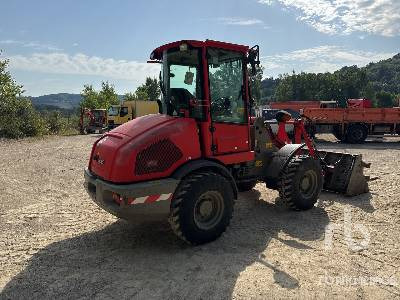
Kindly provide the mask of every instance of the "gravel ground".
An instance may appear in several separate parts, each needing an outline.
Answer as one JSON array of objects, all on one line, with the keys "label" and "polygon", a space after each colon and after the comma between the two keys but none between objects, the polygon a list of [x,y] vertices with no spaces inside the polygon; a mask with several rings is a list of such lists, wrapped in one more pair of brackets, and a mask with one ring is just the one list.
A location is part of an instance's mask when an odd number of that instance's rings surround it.
[{"label": "gravel ground", "polygon": [[[133,225],[117,219],[101,210],[90,201],[83,188],[83,169],[87,163],[90,147],[97,137],[93,136],[54,137],[16,141],[0,141],[0,270],[0,299],[139,298],[143,299],[160,298],[174,299],[187,298],[235,298],[299,298],[400,299],[400,202],[399,198],[400,172],[400,144],[398,139],[367,143],[360,146],[340,145],[328,136],[320,136],[320,147],[326,149],[362,153],[365,161],[373,163],[367,174],[378,179],[370,183],[371,193],[351,198],[323,192],[315,208],[305,212],[290,212],[277,202],[277,193],[258,184],[254,190],[241,194],[236,204],[231,226],[219,240],[203,246],[191,247],[178,240],[165,222],[140,225]],[[335,228],[330,244],[326,228]]]}]

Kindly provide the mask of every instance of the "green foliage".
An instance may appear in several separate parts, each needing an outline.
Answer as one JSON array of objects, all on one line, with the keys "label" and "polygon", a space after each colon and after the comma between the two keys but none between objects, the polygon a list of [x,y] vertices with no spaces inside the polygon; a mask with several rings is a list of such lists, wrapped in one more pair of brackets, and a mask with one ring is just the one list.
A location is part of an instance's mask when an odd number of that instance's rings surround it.
[{"label": "green foliage", "polygon": [[275,79],[271,77],[265,79],[261,81],[261,90],[260,92],[261,96],[261,100],[259,104],[265,104],[268,102],[277,101],[274,97],[275,91],[280,82],[280,78]]},{"label": "green foliage", "polygon": [[333,73],[320,73],[316,74],[303,72],[299,74],[294,73],[291,75],[286,74],[282,76],[280,82],[277,87],[275,93],[275,99],[278,101],[284,101],[293,100],[297,101],[314,100],[331,100],[342,101],[351,98],[358,98],[361,96],[361,92],[365,90],[367,83],[366,75],[365,71],[360,69],[355,66],[350,67],[345,67],[340,70]]},{"label": "green foliage", "polygon": [[372,63],[362,68],[355,66],[345,67],[333,73],[301,73],[285,74],[276,79],[270,78],[264,79],[261,83],[261,91],[262,99],[261,103],[268,101],[273,101],[334,100],[338,101],[341,106],[345,105],[347,99],[352,98],[367,98],[373,100],[378,107],[390,105],[389,95],[383,96],[379,94],[381,100],[377,100],[378,92],[384,91],[391,94],[392,101],[396,98],[395,94],[400,94],[400,53],[393,57],[393,58],[376,63]]},{"label": "green foliage", "polygon": [[148,90],[146,86],[144,85],[137,87],[135,94],[136,100],[149,100]]},{"label": "green foliage", "polygon": [[85,85],[81,93],[82,99],[81,104],[80,102],[80,107],[84,108],[95,109],[99,109],[103,108],[108,109],[112,105],[118,105],[119,103],[118,95],[116,94],[114,86],[108,82],[102,82],[102,87],[100,91],[96,91],[92,85]]},{"label": "green foliage", "polygon": [[132,101],[136,100],[136,96],[135,93],[134,93],[128,92],[130,93],[126,93],[123,97],[123,100],[126,101]]},{"label": "green foliage", "polygon": [[124,100],[128,96],[130,100],[150,100],[154,101],[158,99],[159,99],[161,92],[159,85],[159,80],[155,78],[147,77],[145,83],[138,87],[137,88],[134,94],[133,93],[129,93],[125,95]]},{"label": "green foliage", "polygon": [[18,85],[7,70],[8,60],[4,60],[0,59],[0,137],[13,138],[19,138],[41,134],[44,130],[44,125],[38,114],[33,107],[29,99],[22,97],[23,91],[22,86]]},{"label": "green foliage", "polygon": [[146,90],[148,96],[148,100],[150,100],[154,101],[160,98],[160,93],[161,93],[158,79],[156,78],[147,77],[146,80],[145,84]]},{"label": "green foliage", "polygon": [[21,138],[49,134],[69,133],[76,132],[74,128],[78,125],[78,116],[75,114],[73,118],[63,116],[60,112],[47,112],[45,111],[40,113],[35,110],[30,99],[22,96],[23,92],[22,86],[18,85],[7,70],[8,61],[0,59],[0,137],[11,138]]},{"label": "green foliage", "polygon": [[248,70],[250,85],[250,92],[255,104],[261,104],[261,84],[263,72],[263,68],[261,67],[260,67],[256,69],[256,73],[257,74],[253,75],[250,69]]},{"label": "green foliage", "polygon": [[395,96],[389,92],[381,91],[376,94],[376,99],[378,107],[384,107],[388,108],[389,107],[393,107],[395,101]]},{"label": "green foliage", "polygon": [[92,85],[84,85],[84,88],[81,93],[82,99],[79,107],[92,109],[99,108],[100,108],[98,92],[94,89]]},{"label": "green foliage", "polygon": [[391,58],[375,63],[368,64],[365,68],[367,75],[368,79],[371,83],[375,91],[383,91],[388,92],[392,94],[400,94],[400,53]]},{"label": "green foliage", "polygon": [[60,133],[63,128],[62,116],[60,112],[58,111],[54,111],[50,112],[47,118],[47,122],[49,131],[52,133],[56,134]]},{"label": "green foliage", "polygon": [[45,134],[55,134],[70,135],[79,133],[79,116],[77,112],[70,114],[66,114],[56,110],[50,111],[41,111],[41,117],[44,123],[45,127]]},{"label": "green foliage", "polygon": [[100,107],[97,108],[103,108],[107,109],[112,105],[118,105],[119,103],[118,95],[116,94],[114,86],[108,82],[102,82],[102,88],[99,92],[98,94]]},{"label": "green foliage", "polygon": [[125,94],[123,98],[124,101],[143,100],[149,100],[154,101],[160,98],[161,91],[159,85],[159,80],[155,78],[147,77],[145,83],[139,86],[134,93],[130,92]]}]

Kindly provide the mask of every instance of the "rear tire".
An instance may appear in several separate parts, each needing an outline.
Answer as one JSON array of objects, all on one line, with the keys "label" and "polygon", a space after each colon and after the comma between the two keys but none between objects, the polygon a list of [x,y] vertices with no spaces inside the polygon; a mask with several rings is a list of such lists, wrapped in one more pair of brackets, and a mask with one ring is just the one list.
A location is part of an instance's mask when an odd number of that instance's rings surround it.
[{"label": "rear tire", "polygon": [[248,181],[244,182],[241,182],[237,183],[237,187],[240,192],[244,192],[249,191],[253,189],[257,183],[257,181]]},{"label": "rear tire", "polygon": [[350,125],[346,133],[346,141],[353,144],[359,144],[364,142],[367,137],[368,133],[368,131],[366,127],[360,124],[353,124],[355,125]]},{"label": "rear tire", "polygon": [[288,204],[293,210],[306,210],[312,208],[317,201],[323,186],[322,168],[317,160],[308,156],[294,156],[285,168],[281,177],[278,182],[278,189],[280,198]]},{"label": "rear tire", "polygon": [[174,232],[178,237],[191,244],[201,244],[213,241],[219,237],[225,231],[229,224],[232,216],[234,203],[234,195],[232,187],[229,181],[224,177],[215,173],[214,172],[197,172],[190,175],[183,180],[178,187],[171,202],[171,209],[169,221]]}]

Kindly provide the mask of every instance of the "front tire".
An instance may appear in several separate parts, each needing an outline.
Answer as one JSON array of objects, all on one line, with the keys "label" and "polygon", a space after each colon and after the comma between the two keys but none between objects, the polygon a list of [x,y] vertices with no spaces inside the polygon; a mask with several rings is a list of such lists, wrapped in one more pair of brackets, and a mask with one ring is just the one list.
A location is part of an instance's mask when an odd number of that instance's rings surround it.
[{"label": "front tire", "polygon": [[178,237],[191,244],[202,244],[216,240],[225,231],[229,224],[232,216],[234,203],[234,195],[232,187],[229,181],[224,177],[218,174],[211,172],[197,172],[190,175],[183,180],[175,193],[171,203],[170,224],[174,232]]},{"label": "front tire", "polygon": [[286,202],[293,210],[306,210],[312,208],[317,201],[323,185],[322,169],[318,160],[308,156],[294,156],[285,168],[281,177],[278,183],[278,187],[280,198]]}]

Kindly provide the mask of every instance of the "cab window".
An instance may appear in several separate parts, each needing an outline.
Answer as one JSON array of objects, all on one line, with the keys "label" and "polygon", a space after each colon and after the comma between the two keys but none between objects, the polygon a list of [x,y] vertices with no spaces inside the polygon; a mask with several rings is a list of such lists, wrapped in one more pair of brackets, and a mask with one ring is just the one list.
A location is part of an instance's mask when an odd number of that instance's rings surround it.
[{"label": "cab window", "polygon": [[128,107],[121,107],[120,113],[120,117],[123,117],[127,115],[128,113]]},{"label": "cab window", "polygon": [[217,49],[208,49],[208,62],[210,89],[211,105],[211,114],[213,122],[242,123],[247,123],[244,98],[243,63],[243,54],[232,51]]},{"label": "cab window", "polygon": [[[201,49],[188,47],[190,48],[182,52],[180,49],[171,49],[163,53],[163,70],[162,75],[163,87],[165,96],[163,100],[166,107],[167,114],[177,116],[182,109],[186,110],[190,109],[190,100],[197,100],[201,101],[202,97],[201,66]],[[191,111],[191,117],[200,118],[202,114],[198,115],[197,112]]]}]

